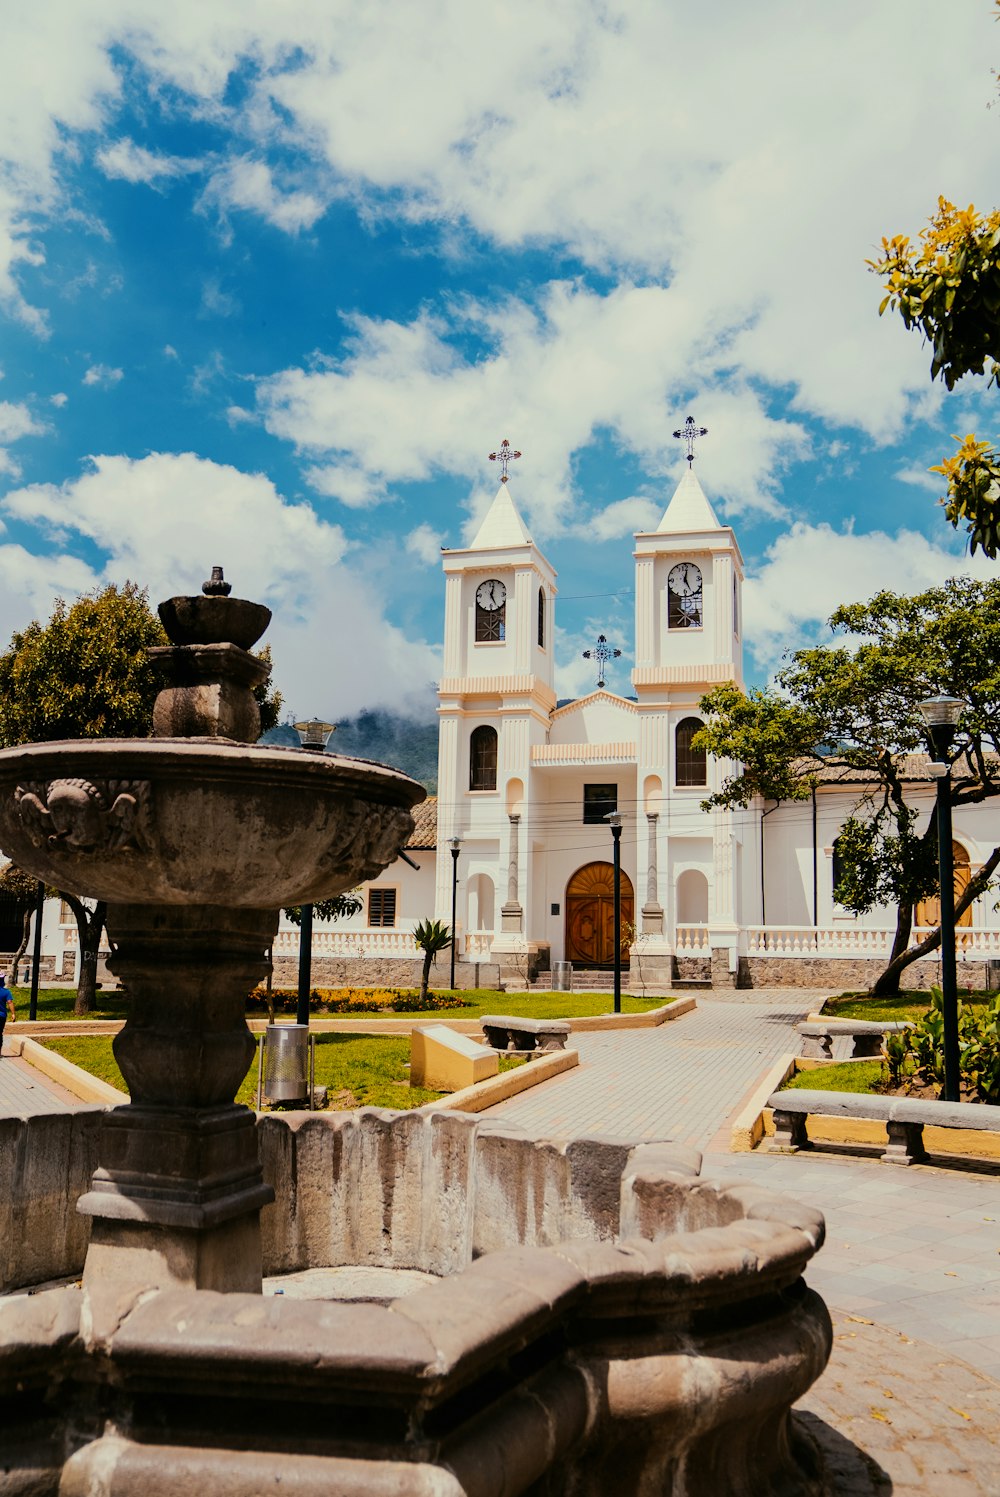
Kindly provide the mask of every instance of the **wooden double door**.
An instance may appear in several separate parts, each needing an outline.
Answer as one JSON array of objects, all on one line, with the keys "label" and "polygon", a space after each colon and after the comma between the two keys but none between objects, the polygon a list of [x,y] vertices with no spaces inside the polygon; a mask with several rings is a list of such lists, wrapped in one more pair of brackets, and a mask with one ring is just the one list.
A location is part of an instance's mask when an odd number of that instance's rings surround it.
[{"label": "wooden double door", "polygon": [[[579,869],[569,881],[566,894],[566,959],[581,966],[596,967],[613,965],[615,956],[614,903],[614,871],[612,863],[594,862]],[[634,896],[632,884],[623,870],[620,875],[621,918],[623,926],[630,925],[634,917]],[[622,930],[622,966],[628,966],[627,934]]]}]

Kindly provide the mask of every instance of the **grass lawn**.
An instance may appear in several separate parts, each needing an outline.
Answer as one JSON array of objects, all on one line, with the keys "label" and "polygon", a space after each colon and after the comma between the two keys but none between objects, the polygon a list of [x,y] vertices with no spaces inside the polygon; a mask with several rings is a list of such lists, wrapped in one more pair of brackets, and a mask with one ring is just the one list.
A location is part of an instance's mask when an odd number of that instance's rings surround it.
[{"label": "grass lawn", "polygon": [[[827,1000],[822,1011],[825,1016],[831,1018],[896,1021],[921,1019],[930,1009],[930,994],[925,990],[904,990],[900,994],[868,999],[863,994],[849,993]],[[984,1007],[992,998],[978,991],[971,996],[959,988],[958,996],[966,1007]]]},{"label": "grass lawn", "polygon": [[[123,994],[99,990],[95,995],[95,1007],[90,1014],[82,1016],[74,1015],[76,992],[74,988],[40,987],[38,994],[37,1018],[41,1020],[108,1019],[125,1019],[127,1015],[127,1001]],[[28,1020],[30,999],[30,986],[18,985],[12,988],[18,1021]]]},{"label": "grass lawn", "polygon": [[[367,1105],[408,1110],[439,1098],[443,1093],[409,1086],[407,1067],[410,1057],[410,1037],[327,1034],[316,1036],[316,1084],[328,1087],[330,1105],[339,1111]],[[128,1090],[112,1053],[112,1039],[104,1036],[54,1037],[42,1041],[46,1046],[93,1075],[123,1090]],[[256,1058],[235,1099],[252,1107],[256,1099],[257,1062]],[[523,1063],[520,1057],[500,1057],[501,1072]]]},{"label": "grass lawn", "polygon": [[[505,1016],[560,1019],[613,1014],[613,993],[511,993],[494,990],[464,990],[456,995],[463,1005],[404,1013],[397,1016],[418,1024],[444,1019],[476,1020],[488,1013]],[[622,1012],[628,1014],[644,1013],[663,1005],[671,995],[642,998],[622,993]],[[314,1008],[311,1017],[340,1019],[350,1017],[375,1019],[395,1016],[390,1009],[379,1013],[358,1012],[356,1016],[339,1013],[328,1015]],[[266,1008],[251,1012],[248,1017],[261,1018],[266,1016]],[[278,1020],[293,1020],[293,1014],[281,1013]],[[437,990],[441,996],[448,996],[448,990]]]},{"label": "grass lawn", "polygon": [[875,1090],[874,1084],[883,1077],[883,1063],[877,1059],[842,1063],[799,1072],[784,1085],[781,1090],[792,1089],[825,1090],[841,1092],[870,1093]]},{"label": "grass lawn", "polygon": [[[421,1011],[399,1016],[421,1023],[446,1018],[478,1019],[484,1014],[495,1013],[513,1017],[562,1018],[585,1017],[613,1012],[613,995],[609,993],[504,993],[494,990],[468,990],[459,994],[465,1006]],[[39,1020],[112,1019],[124,1020],[127,1016],[127,1000],[122,994],[99,991],[96,995],[96,1008],[87,1016],[74,1015],[75,990],[67,988],[39,988],[37,1016]],[[622,993],[623,1013],[641,1013],[660,1006],[667,1000],[664,996],[641,998]],[[28,1020],[30,989],[20,986],[13,989],[18,1020]],[[266,1017],[266,1008],[250,1012],[249,1017]],[[361,1013],[358,1018],[376,1018],[382,1015]],[[291,1020],[294,1015],[282,1014],[280,1018]],[[326,1017],[314,1010],[313,1017]]]}]

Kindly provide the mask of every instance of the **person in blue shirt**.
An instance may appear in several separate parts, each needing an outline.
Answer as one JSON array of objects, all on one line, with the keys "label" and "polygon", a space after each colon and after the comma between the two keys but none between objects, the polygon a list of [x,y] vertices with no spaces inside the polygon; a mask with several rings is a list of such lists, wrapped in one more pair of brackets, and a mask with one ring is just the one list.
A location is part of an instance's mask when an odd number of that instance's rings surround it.
[{"label": "person in blue shirt", "polygon": [[8,1015],[11,1019],[15,1019],[15,1012],[13,995],[6,985],[6,974],[0,973],[0,1056],[2,1056],[3,1038],[4,1029]]}]

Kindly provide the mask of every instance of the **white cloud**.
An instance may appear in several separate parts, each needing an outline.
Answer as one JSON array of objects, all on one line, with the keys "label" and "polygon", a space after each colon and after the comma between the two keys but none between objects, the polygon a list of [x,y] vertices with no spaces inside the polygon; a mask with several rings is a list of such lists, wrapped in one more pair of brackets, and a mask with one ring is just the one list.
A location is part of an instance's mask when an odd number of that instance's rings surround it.
[{"label": "white cloud", "polygon": [[405,536],[405,550],[429,566],[438,567],[441,561],[441,549],[444,543],[444,536],[436,531],[427,523],[422,523]]},{"label": "white cloud", "polygon": [[123,369],[101,364],[96,364],[88,367],[81,381],[85,386],[98,386],[104,388],[110,388],[119,383],[123,378]]},{"label": "white cloud", "polygon": [[121,138],[110,145],[99,149],[96,156],[97,164],[107,177],[124,180],[128,182],[152,184],[161,179],[170,179],[189,174],[200,169],[202,164],[199,160],[166,155],[150,151],[128,138]]},{"label": "white cloud", "polygon": [[304,469],[303,478],[318,493],[338,500],[350,509],[364,509],[383,502],[387,497],[386,485],[380,479],[351,464],[332,464],[328,466],[311,466]]},{"label": "white cloud", "polygon": [[[185,454],[160,454],[134,460],[121,456],[95,456],[83,476],[62,485],[30,485],[9,493],[0,508],[6,516],[31,524],[61,548],[71,539],[89,541],[105,559],[97,573],[57,555],[32,558],[33,577],[69,574],[84,579],[75,589],[130,578],[148,586],[152,602],[179,593],[196,593],[213,565],[223,564],[236,594],[268,603],[276,615],[266,638],[272,643],[278,686],[304,715],[351,712],[365,705],[410,700],[436,672],[436,655],[423,640],[410,638],[383,618],[377,591],[355,568],[341,564],[348,544],[340,527],[321,520],[308,505],[286,503],[268,478]],[[32,599],[35,612],[52,606],[40,581]],[[330,640],[351,639],[352,649],[330,653]],[[337,661],[329,675],[317,667],[317,661]],[[9,548],[0,546],[0,578]]]},{"label": "white cloud", "polygon": [[[407,324],[354,317],[347,354],[312,370],[288,369],[258,382],[257,401],[267,429],[311,456],[337,456],[337,463],[309,468],[309,481],[340,498],[341,468],[347,468],[347,502],[357,506],[380,499],[387,484],[427,478],[441,469],[474,479],[497,438],[496,413],[525,457],[513,480],[523,510],[542,537],[560,529],[575,498],[571,457],[608,429],[671,489],[682,455],[672,436],[682,391],[703,390],[694,403],[711,431],[725,434],[725,440],[705,447],[701,471],[706,485],[732,509],[753,508],[776,514],[775,483],[784,466],[804,447],[802,428],[769,416],[759,394],[720,366],[724,355],[703,343],[691,310],[671,288],[622,285],[605,296],[574,284],[554,283],[545,288],[536,307],[517,300],[487,306],[470,300],[455,308],[451,322],[423,313]],[[479,337],[487,351],[460,352],[453,336]]]},{"label": "white cloud", "polygon": [[284,191],[276,186],[271,168],[261,160],[242,157],[230,161],[213,173],[201,197],[201,205],[206,209],[216,209],[224,221],[235,210],[257,213],[274,226],[286,232],[294,233],[310,228],[325,211],[326,202],[314,193],[300,190]]},{"label": "white cloud", "polygon": [[609,541],[629,536],[637,532],[654,530],[662,517],[665,506],[662,502],[641,496],[634,496],[613,503],[591,517],[580,527],[582,532],[591,536],[598,541]]},{"label": "white cloud", "polygon": [[62,408],[67,404],[69,397],[65,392],[58,392],[49,397],[51,404],[57,408]]},{"label": "white cloud", "polygon": [[30,409],[25,404],[0,401],[0,442],[12,442],[27,436],[43,434],[47,429],[43,424],[36,421],[32,415]]},{"label": "white cloud", "polygon": [[0,447],[0,476],[4,475],[16,478],[20,476],[21,470],[20,465],[8,449]]},{"label": "white cloud", "polygon": [[163,350],[164,357],[175,361],[179,359],[179,356],[176,349],[170,344],[165,344]]},{"label": "white cloud", "polygon": [[231,405],[226,408],[225,416],[229,424],[234,427],[239,425],[253,423],[256,419],[253,413],[242,407]]},{"label": "white cloud", "polygon": [[899,481],[911,486],[916,487],[938,496],[944,493],[946,485],[941,475],[932,474],[926,469],[915,466],[902,466],[895,472],[894,477]]},{"label": "white cloud", "polygon": [[981,554],[968,558],[914,531],[902,529],[893,535],[880,531],[859,534],[850,527],[838,530],[826,523],[810,524],[795,523],[768,548],[763,564],[750,570],[744,586],[744,637],[762,675],[775,669],[786,651],[830,638],[824,623],[839,605],[865,600],[884,588],[903,594],[920,592],[953,576],[996,577],[996,565]]},{"label": "white cloud", "polygon": [[238,315],[242,309],[238,298],[223,289],[218,277],[211,276],[203,280],[199,316],[218,316],[226,318]]}]

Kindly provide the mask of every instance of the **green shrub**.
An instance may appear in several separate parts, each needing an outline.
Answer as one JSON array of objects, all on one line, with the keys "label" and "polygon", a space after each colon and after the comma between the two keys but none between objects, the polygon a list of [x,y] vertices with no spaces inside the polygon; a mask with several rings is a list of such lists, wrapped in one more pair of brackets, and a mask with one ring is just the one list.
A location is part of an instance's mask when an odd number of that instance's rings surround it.
[{"label": "green shrub", "polygon": [[[1000,995],[972,1008],[957,1001],[960,1079],[980,1102],[1000,1106]],[[931,986],[929,1010],[906,1032],[885,1036],[883,1052],[891,1085],[897,1086],[909,1075],[928,1085],[944,1085],[944,1005],[941,987]]]},{"label": "green shrub", "polygon": [[[449,1010],[471,1006],[453,993],[432,993],[422,1000],[417,990],[379,989],[314,989],[310,991],[309,1012],[332,1014],[399,1014],[433,1010]],[[271,990],[275,1012],[294,1013],[297,1008],[297,990],[282,988]],[[258,987],[248,995],[247,1008],[253,1015],[267,1008],[266,992]]]}]

